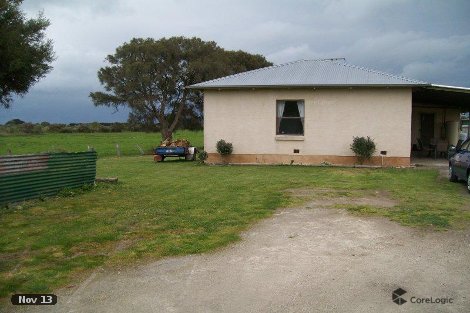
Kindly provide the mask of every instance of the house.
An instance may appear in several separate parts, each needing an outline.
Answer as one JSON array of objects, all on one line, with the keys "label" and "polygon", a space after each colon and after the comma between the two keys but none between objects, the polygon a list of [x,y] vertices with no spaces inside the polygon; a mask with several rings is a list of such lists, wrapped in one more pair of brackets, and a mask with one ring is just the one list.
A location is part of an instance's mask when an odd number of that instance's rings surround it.
[{"label": "house", "polygon": [[216,151],[216,141],[223,139],[233,144],[233,153],[224,161],[241,164],[320,164],[324,162],[340,165],[351,165],[358,162],[350,148],[354,136],[370,136],[376,142],[377,152],[368,164],[388,166],[409,166],[412,148],[420,149],[422,145],[434,144],[445,151],[448,144],[457,144],[459,129],[459,113],[470,110],[470,88],[436,85],[348,64],[341,59],[323,59],[319,60],[303,60],[259,69],[195,84],[187,88],[202,90],[204,94],[204,148],[208,153],[208,163],[218,163],[223,161]]}]

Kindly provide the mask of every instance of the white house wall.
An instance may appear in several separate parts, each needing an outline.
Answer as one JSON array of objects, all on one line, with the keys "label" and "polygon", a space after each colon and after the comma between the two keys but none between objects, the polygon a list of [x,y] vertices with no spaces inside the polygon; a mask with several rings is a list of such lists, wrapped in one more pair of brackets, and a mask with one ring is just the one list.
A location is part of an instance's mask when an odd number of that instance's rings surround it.
[{"label": "white house wall", "polygon": [[[409,163],[411,140],[412,92],[410,88],[380,89],[375,88],[361,89],[282,89],[204,90],[204,148],[210,154],[216,154],[216,143],[220,138],[233,143],[233,155],[243,155],[248,160],[250,155],[271,156],[268,160],[275,160],[274,156],[286,156],[283,161],[291,156],[300,157],[308,163],[316,163],[322,159],[331,160],[333,156],[353,157],[350,147],[354,136],[371,136],[377,145],[377,151],[387,151],[387,158],[402,158]],[[285,141],[276,134],[276,100],[290,100],[305,100],[304,138],[297,137],[295,141]],[[293,149],[300,149],[298,154],[293,153]],[[306,156],[317,156],[309,160]]]}]

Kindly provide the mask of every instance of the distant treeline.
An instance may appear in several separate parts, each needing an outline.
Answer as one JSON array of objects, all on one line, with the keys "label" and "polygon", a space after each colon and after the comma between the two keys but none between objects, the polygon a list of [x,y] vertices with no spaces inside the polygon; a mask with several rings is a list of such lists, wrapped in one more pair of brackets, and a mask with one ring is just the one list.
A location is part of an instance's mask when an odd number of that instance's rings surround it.
[{"label": "distant treeline", "polygon": [[144,126],[135,124],[117,122],[111,123],[94,122],[90,123],[73,123],[67,124],[43,122],[39,123],[32,123],[23,121],[19,119],[13,119],[0,126],[0,134],[31,134],[54,133],[93,133],[104,132],[102,133],[111,132],[136,131],[159,131],[154,129],[150,130]]}]

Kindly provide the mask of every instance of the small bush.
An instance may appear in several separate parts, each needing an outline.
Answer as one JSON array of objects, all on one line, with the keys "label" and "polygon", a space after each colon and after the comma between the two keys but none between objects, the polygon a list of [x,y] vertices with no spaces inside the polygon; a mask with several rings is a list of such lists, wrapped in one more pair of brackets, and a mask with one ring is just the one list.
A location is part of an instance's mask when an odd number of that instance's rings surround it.
[{"label": "small bush", "polygon": [[205,162],[206,161],[208,157],[208,153],[206,151],[202,150],[197,153],[197,159],[201,164]]},{"label": "small bush", "polygon": [[350,147],[357,157],[361,165],[362,164],[363,164],[365,160],[369,160],[375,152],[376,150],[376,146],[373,140],[368,135],[367,138],[363,137],[353,137],[353,142]]},{"label": "small bush", "polygon": [[233,151],[233,147],[232,143],[226,142],[226,141],[222,139],[218,141],[216,145],[217,152],[222,156],[231,154]]}]

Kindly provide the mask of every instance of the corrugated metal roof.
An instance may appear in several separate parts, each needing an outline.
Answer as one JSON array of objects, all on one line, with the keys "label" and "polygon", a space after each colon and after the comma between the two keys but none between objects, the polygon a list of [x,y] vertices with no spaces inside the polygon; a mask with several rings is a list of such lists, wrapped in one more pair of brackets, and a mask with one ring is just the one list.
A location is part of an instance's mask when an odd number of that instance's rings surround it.
[{"label": "corrugated metal roof", "polygon": [[282,87],[323,86],[323,87],[346,86],[424,86],[429,85],[429,83],[389,74],[357,66],[342,62],[337,59],[322,59],[320,60],[302,60],[258,69],[216,79],[192,85],[188,88],[200,89],[221,88]]}]

